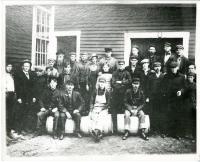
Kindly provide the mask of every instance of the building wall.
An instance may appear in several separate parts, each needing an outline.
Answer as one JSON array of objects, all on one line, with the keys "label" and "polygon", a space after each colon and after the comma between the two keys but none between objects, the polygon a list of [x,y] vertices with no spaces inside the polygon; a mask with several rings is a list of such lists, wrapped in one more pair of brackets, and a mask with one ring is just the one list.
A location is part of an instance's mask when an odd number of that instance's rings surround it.
[{"label": "building wall", "polygon": [[80,5],[75,5],[55,6],[55,30],[60,31],[81,30],[81,40],[80,44],[81,52],[85,51],[88,52],[95,52],[98,54],[102,55],[105,47],[112,47],[114,52],[113,53],[114,57],[119,59],[123,59],[124,51],[124,33],[128,31],[139,32],[153,32],[182,31],[186,31],[190,32],[189,49],[189,58],[194,59],[195,53],[195,33],[196,11],[195,7],[186,7],[185,5],[183,9],[179,4],[175,7],[171,5],[167,7],[160,5],[156,7],[156,5],[113,5],[95,5],[91,4],[89,5],[84,4]]},{"label": "building wall", "polygon": [[33,7],[31,6],[7,6],[6,9],[6,59],[7,59],[16,64],[18,64],[24,59],[31,59],[32,39],[32,21]]}]

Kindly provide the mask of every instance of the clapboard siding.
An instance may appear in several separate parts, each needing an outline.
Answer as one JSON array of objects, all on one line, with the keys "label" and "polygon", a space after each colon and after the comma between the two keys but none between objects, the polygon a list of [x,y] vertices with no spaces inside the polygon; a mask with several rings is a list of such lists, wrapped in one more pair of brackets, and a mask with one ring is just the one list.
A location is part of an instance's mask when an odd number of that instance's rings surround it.
[{"label": "clapboard siding", "polygon": [[31,6],[7,6],[6,9],[6,59],[8,59],[12,62],[16,64],[18,64],[24,59],[31,59],[32,33],[32,19],[33,7]]},{"label": "clapboard siding", "polygon": [[119,59],[123,59],[124,47],[124,33],[129,31],[136,32],[157,32],[180,31],[186,31],[190,32],[189,53],[189,57],[194,60],[195,50],[195,41],[196,11],[195,7],[189,7],[181,5],[176,5],[176,7],[170,6],[170,7],[159,5],[138,5],[121,5],[123,4],[116,5],[112,4],[104,5],[92,5],[94,4],[87,5],[84,4],[80,5],[67,5],[63,6],[57,5],[55,9],[55,31],[60,31],[81,30],[81,39],[80,46],[81,52],[85,51],[90,52],[95,52],[99,55],[102,55],[105,47],[112,47],[114,52],[113,53],[114,57]]}]

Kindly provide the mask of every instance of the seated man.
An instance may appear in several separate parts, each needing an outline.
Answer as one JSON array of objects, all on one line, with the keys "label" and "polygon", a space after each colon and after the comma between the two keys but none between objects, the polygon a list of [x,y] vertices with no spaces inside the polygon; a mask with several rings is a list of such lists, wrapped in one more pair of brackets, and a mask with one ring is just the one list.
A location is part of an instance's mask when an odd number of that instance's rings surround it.
[{"label": "seated man", "polygon": [[79,92],[74,90],[74,83],[70,81],[68,81],[65,85],[65,91],[63,93],[61,101],[63,105],[66,109],[66,113],[65,111],[66,116],[69,120],[71,118],[75,121],[75,125],[76,129],[75,132],[77,136],[77,137],[81,138],[82,136],[80,132],[80,128],[81,112],[83,109],[85,104],[84,100],[80,94]]},{"label": "seated man", "polygon": [[54,77],[50,77],[48,81],[48,86],[43,92],[39,100],[40,110],[37,115],[38,116],[37,125],[37,129],[36,136],[38,135],[42,135],[44,132],[46,128],[45,127],[46,120],[48,116],[54,116],[53,133],[53,138],[56,139],[57,137],[57,131],[59,115],[58,108],[59,104],[57,98],[59,97],[60,93],[60,91],[56,88],[57,86],[57,79]]},{"label": "seated man", "polygon": [[146,128],[144,124],[145,122],[145,115],[142,109],[144,107],[145,99],[143,93],[143,91],[139,88],[140,86],[140,79],[138,78],[133,78],[132,87],[132,89],[128,89],[125,94],[124,98],[125,112],[125,133],[122,139],[125,140],[126,140],[129,134],[130,118],[130,116],[138,116],[139,118],[139,124],[140,122],[139,128],[141,132],[141,136],[144,140],[148,140],[148,138],[146,134],[145,135],[145,130]]},{"label": "seated man", "polygon": [[92,124],[91,123],[92,128],[90,129],[92,129],[91,133],[93,137],[94,137],[96,142],[100,142],[99,141],[102,136],[103,132],[103,126],[105,122],[108,122],[105,119],[106,115],[108,115],[108,108],[110,108],[110,96],[109,92],[106,88],[106,79],[102,77],[100,77],[98,83],[97,88],[93,93],[91,97],[90,104],[90,116]]}]

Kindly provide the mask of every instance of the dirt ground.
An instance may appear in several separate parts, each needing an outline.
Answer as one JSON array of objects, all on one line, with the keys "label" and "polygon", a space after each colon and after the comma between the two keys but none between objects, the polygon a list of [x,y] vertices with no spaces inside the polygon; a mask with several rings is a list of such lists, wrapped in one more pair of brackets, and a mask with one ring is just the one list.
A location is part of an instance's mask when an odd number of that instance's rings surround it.
[{"label": "dirt ground", "polygon": [[157,135],[151,136],[149,141],[145,141],[137,136],[130,136],[127,140],[123,141],[120,135],[112,136],[105,136],[99,143],[95,143],[91,137],[87,136],[80,139],[76,137],[72,136],[67,136],[62,140],[56,139],[55,141],[50,135],[46,135],[34,137],[30,134],[25,136],[26,138],[25,140],[21,140],[16,142],[9,142],[7,149],[7,154],[12,157],[28,157],[35,156],[33,157],[56,156],[81,155],[119,155],[142,154],[173,154],[192,153],[196,153],[196,143],[188,139],[183,139],[179,141],[173,138],[168,137],[164,139]]}]

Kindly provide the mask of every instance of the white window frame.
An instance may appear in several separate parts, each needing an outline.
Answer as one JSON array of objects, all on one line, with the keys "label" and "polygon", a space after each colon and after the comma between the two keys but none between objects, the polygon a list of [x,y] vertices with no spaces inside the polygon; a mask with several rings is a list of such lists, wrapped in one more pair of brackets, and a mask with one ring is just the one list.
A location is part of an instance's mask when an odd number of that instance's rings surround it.
[{"label": "white window frame", "polygon": [[57,49],[57,37],[66,36],[76,36],[76,51],[72,51],[75,52],[76,52],[76,60],[79,61],[80,55],[80,43],[81,31],[55,31],[54,33],[53,44],[54,44],[53,46],[54,50],[53,50],[56,55]]},{"label": "white window frame", "polygon": [[[45,49],[45,50],[47,54],[47,58],[45,59],[46,61],[46,65],[44,65],[44,67],[47,65],[47,61],[49,57],[51,54],[51,50],[52,46],[51,48],[52,41],[51,43],[52,38],[52,34],[54,31],[54,11],[55,9],[52,5],[51,9],[47,9],[41,6],[34,6],[33,9],[33,13],[32,30],[32,49],[31,60],[33,67],[32,65],[32,70],[36,69],[34,68],[37,67],[43,67],[43,66],[36,66],[36,61],[35,62],[36,58],[35,59],[36,55],[36,39],[44,40],[45,39],[40,38],[37,34],[37,9],[42,10],[42,11],[47,13],[50,14],[49,21],[49,30],[48,35],[49,33],[49,38],[45,40],[50,41],[49,42],[47,49]],[[45,32],[47,32],[46,30]]]},{"label": "white window frame", "polygon": [[138,38],[182,38],[183,40],[184,52],[184,56],[188,57],[189,46],[189,42],[190,32],[126,32],[128,33],[124,33],[124,57],[125,63],[127,66],[129,62],[129,58],[131,50],[131,39]]}]

